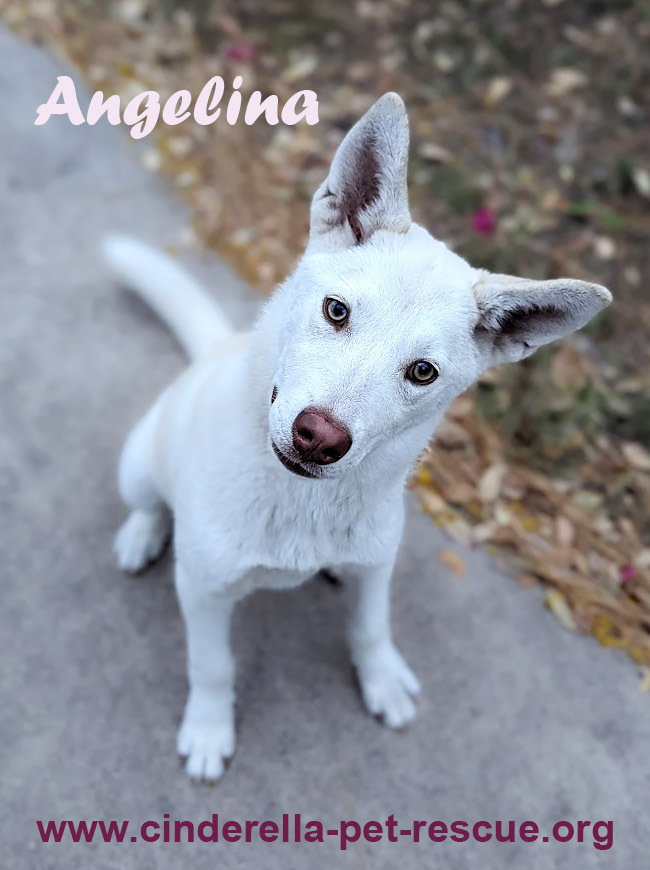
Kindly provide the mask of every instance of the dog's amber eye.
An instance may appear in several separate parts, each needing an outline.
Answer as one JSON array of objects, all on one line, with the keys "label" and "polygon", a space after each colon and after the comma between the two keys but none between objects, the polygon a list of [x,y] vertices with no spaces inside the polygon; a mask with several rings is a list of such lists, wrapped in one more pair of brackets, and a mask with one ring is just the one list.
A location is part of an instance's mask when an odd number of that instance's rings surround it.
[{"label": "dog's amber eye", "polygon": [[346,305],[338,299],[331,297],[326,297],[323,303],[323,312],[326,319],[336,327],[342,327],[348,319],[349,315],[349,311]]},{"label": "dog's amber eye", "polygon": [[426,385],[431,383],[437,379],[439,372],[437,368],[431,362],[420,360],[413,363],[406,371],[406,377],[413,383],[417,385]]}]

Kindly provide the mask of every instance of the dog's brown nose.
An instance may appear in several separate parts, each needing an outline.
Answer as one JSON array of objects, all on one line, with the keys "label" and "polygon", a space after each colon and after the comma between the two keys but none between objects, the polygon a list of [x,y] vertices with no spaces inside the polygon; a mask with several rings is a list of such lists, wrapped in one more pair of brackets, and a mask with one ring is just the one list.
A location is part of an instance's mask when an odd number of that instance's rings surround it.
[{"label": "dog's brown nose", "polygon": [[352,443],[351,436],[345,427],[324,411],[315,409],[305,409],[296,418],[293,425],[293,444],[302,459],[321,465],[331,464],[342,458],[348,451]]}]

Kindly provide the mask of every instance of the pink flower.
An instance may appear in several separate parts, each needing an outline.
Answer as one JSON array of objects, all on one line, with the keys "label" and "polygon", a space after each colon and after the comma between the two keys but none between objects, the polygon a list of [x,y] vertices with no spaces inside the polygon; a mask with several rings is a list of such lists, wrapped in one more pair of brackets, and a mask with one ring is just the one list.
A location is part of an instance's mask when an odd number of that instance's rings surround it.
[{"label": "pink flower", "polygon": [[496,229],[496,219],[492,210],[488,208],[481,208],[474,213],[472,217],[472,227],[475,232],[481,235],[492,235]]},{"label": "pink flower", "polygon": [[621,566],[619,570],[620,584],[623,587],[630,581],[636,577],[637,571],[636,567],[631,564],[626,564],[628,565]]},{"label": "pink flower", "polygon": [[254,59],[255,53],[255,46],[250,43],[235,43],[228,48],[226,56],[229,61],[244,63],[249,63]]}]

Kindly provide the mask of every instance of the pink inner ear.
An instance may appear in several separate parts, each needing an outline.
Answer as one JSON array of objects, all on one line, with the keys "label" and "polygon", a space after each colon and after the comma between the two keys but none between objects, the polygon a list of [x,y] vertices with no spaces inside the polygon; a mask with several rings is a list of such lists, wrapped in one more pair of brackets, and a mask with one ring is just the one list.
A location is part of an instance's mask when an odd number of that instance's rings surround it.
[{"label": "pink inner ear", "polygon": [[536,348],[560,338],[582,327],[611,301],[611,294],[603,287],[574,279],[552,279],[541,281],[515,278],[511,276],[487,274],[479,277],[474,289],[479,315],[479,320],[475,328],[477,338],[488,339],[495,349],[511,360],[524,358],[517,350],[517,346],[527,349],[525,356],[530,355]]},{"label": "pink inner ear", "polygon": [[567,319],[566,312],[550,302],[548,305],[536,305],[516,307],[506,311],[499,318],[501,335],[512,337],[519,337],[526,333],[526,323],[534,317],[536,329],[541,330],[546,325],[550,326],[560,324]]},{"label": "pink inner ear", "polygon": [[337,205],[340,210],[340,224],[347,220],[355,237],[356,244],[360,244],[363,240],[363,232],[359,216],[362,211],[369,208],[379,197],[379,189],[380,169],[378,160],[376,156],[376,138],[373,134],[365,138],[361,147],[354,150],[353,165],[346,169],[347,180],[341,193]]},{"label": "pink inner ear", "polygon": [[[495,306],[484,312],[475,329],[476,335],[490,336],[496,348],[501,348],[511,341],[522,343],[530,347],[536,344],[542,344],[553,339],[544,337],[556,333],[561,334],[567,330],[563,326],[567,320],[567,311],[550,301],[546,305],[538,301],[531,302],[525,298],[520,300],[520,304],[515,304],[515,300],[508,293],[508,298],[504,302],[503,307]],[[536,333],[539,337],[539,341],[530,341]]]}]

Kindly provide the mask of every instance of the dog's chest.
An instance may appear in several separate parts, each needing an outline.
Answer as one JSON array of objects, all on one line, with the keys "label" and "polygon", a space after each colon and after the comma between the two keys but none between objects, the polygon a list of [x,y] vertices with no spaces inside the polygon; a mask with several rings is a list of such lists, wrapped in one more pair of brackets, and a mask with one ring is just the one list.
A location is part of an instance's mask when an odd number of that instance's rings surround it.
[{"label": "dog's chest", "polygon": [[392,499],[382,500],[379,505],[362,501],[357,492],[320,484],[291,486],[292,480],[284,470],[287,478],[286,486],[270,485],[268,481],[257,480],[255,486],[234,487],[235,480],[221,480],[222,487],[201,487],[201,498],[194,491],[177,513],[177,549],[182,560],[190,558],[199,572],[226,582],[244,583],[247,592],[259,588],[284,588],[299,585],[320,569],[352,564],[376,564],[391,556],[401,535],[402,515],[401,493]]},{"label": "dog's chest", "polygon": [[[253,588],[295,586],[322,568],[351,564],[376,564],[392,556],[401,535],[402,519],[402,489],[397,480],[388,488],[383,482],[371,492],[350,474],[337,481],[308,481],[291,474],[282,467],[266,444],[261,452],[242,448],[243,421],[235,414],[221,430],[200,420],[190,431],[186,449],[174,475],[177,552],[182,560],[191,560],[197,573],[229,582],[244,577]],[[206,419],[217,420],[216,413],[208,413]]]},{"label": "dog's chest", "polygon": [[367,539],[368,518],[355,499],[341,498],[337,492],[320,492],[312,485],[273,493],[266,504],[248,539],[251,554],[258,564],[268,569],[299,573],[314,572],[321,568],[363,558],[363,541]]}]

